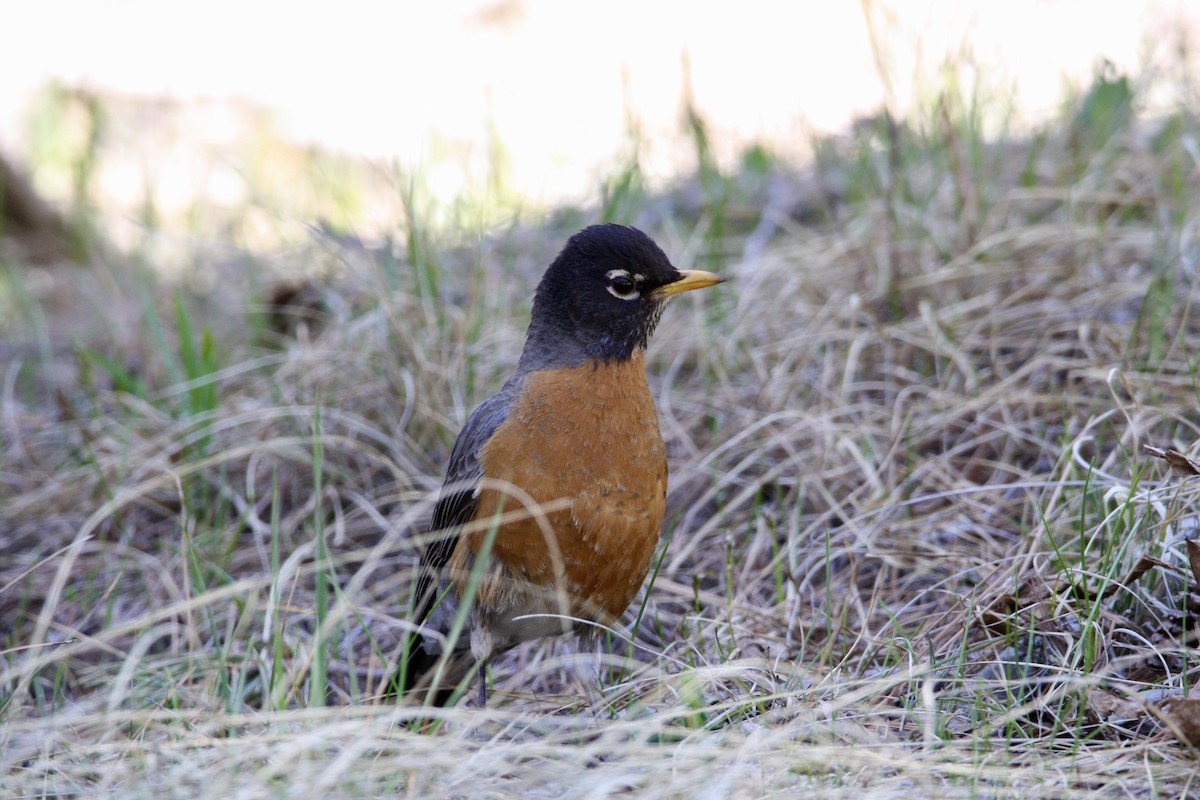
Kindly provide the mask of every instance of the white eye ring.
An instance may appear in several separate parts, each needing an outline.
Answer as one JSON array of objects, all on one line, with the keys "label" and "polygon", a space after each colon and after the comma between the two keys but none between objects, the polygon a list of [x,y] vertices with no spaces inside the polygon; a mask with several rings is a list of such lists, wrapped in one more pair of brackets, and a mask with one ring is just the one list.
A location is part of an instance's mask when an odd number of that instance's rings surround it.
[{"label": "white eye ring", "polygon": [[642,275],[634,275],[623,269],[615,269],[607,272],[606,277],[609,283],[606,287],[610,294],[622,300],[633,300],[639,296],[638,285],[644,279]]}]

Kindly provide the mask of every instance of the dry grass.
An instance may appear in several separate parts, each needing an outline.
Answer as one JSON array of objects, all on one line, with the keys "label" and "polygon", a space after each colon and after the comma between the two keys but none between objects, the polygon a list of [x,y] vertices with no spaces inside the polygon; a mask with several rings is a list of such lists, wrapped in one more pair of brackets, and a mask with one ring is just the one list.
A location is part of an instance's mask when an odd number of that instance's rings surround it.
[{"label": "dry grass", "polygon": [[[1197,132],[1192,115],[1112,126],[1086,112],[1092,90],[1066,122],[1028,141],[980,142],[970,121],[944,110],[923,128],[866,124],[844,141],[825,143],[817,167],[702,178],[669,196],[611,196],[609,206],[650,230],[677,262],[715,266],[734,280],[671,309],[651,350],[653,380],[672,461],[669,526],[660,570],[635,621],[636,647],[612,638],[595,689],[573,650],[553,643],[525,646],[494,665],[489,708],[460,704],[422,733],[417,710],[374,699],[398,644],[414,547],[452,439],[473,405],[496,388],[517,358],[532,285],[564,236],[592,216],[564,212],[554,223],[457,241],[410,235],[401,249],[366,250],[322,240],[287,257],[328,278],[302,292],[311,317],[284,333],[245,318],[241,283],[173,310],[168,294],[130,303],[138,275],[118,261],[78,276],[97,300],[90,345],[67,347],[54,334],[77,313],[44,304],[7,324],[0,466],[0,775],[12,796],[587,796],[692,797],[1171,796],[1194,793],[1195,751],[1187,743],[1184,698],[1197,675],[1195,582],[1187,555],[1200,488],[1142,453],[1146,443],[1188,452],[1200,437],[1197,401]],[[5,303],[27,288],[28,274],[8,265]]]}]

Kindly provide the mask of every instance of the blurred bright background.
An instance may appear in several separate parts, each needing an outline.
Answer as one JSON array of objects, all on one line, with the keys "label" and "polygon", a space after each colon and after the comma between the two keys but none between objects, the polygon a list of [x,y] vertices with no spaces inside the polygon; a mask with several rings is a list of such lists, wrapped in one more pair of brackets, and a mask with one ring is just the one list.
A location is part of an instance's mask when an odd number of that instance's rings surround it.
[{"label": "blurred bright background", "polygon": [[[561,202],[594,203],[598,184],[635,151],[648,185],[658,184],[696,168],[684,114],[688,97],[706,122],[717,162],[729,166],[749,143],[763,143],[783,157],[803,161],[815,136],[843,131],[857,119],[889,108],[897,117],[933,100],[948,80],[971,84],[968,94],[987,100],[993,128],[1009,133],[1050,116],[1107,61],[1120,73],[1148,76],[1182,61],[1179,50],[1200,23],[1200,5],[1179,0],[1096,3],[1085,0],[1020,0],[998,3],[891,0],[814,4],[749,0],[735,4],[617,0],[599,5],[536,0],[462,0],[438,4],[349,2],[333,5],[262,2],[162,3],[149,0],[63,0],[8,9],[0,54],[0,150],[27,165],[40,192],[59,202],[70,192],[69,170],[55,171],[55,150],[73,147],[59,111],[47,112],[47,86],[102,98],[107,105],[103,135],[107,156],[90,177],[96,205],[135,218],[151,196],[159,224],[193,211],[196,201],[234,207],[255,192],[255,155],[243,143],[269,140],[354,157],[401,171],[445,203],[472,194],[490,208],[536,210]],[[355,219],[389,220],[366,198]]]}]

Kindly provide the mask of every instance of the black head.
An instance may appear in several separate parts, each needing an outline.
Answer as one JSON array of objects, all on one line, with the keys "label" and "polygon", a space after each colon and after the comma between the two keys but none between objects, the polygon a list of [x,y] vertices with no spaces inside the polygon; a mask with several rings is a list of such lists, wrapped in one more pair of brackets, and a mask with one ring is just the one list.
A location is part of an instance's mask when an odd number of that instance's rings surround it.
[{"label": "black head", "polygon": [[668,300],[677,293],[720,283],[723,279],[711,273],[676,269],[653,240],[635,228],[612,224],[590,226],[572,236],[542,278],[535,295],[529,331],[521,364],[527,369],[578,364],[590,359],[627,360],[636,350],[645,348]]}]

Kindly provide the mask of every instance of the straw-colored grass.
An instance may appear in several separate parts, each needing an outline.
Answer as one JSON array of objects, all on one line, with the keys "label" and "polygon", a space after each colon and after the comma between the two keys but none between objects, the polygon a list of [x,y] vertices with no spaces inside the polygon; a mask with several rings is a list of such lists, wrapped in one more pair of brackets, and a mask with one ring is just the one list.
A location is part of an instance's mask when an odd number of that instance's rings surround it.
[{"label": "straw-colored grass", "polygon": [[[677,262],[721,270],[731,282],[669,308],[648,360],[672,466],[663,556],[647,594],[595,657],[555,642],[527,644],[491,665],[489,704],[432,711],[381,702],[377,694],[398,651],[413,560],[451,442],[474,404],[496,389],[516,362],[535,280],[567,234],[599,213],[564,211],[550,223],[460,238],[411,225],[399,245],[367,249],[322,238],[285,256],[316,278],[295,296],[308,316],[273,326],[243,275],[202,298],[139,286],[136,268],[114,256],[66,274],[83,289],[62,309],[37,294],[37,274],[6,260],[1,302],[9,308],[0,399],[0,783],[6,796],[235,797],[285,796],[644,797],[1182,796],[1198,791],[1187,694],[1198,673],[1190,544],[1200,488],[1142,450],[1145,444],[1188,452],[1200,436],[1195,365],[1200,127],[1190,113],[1139,121],[1109,75],[1053,126],[1028,139],[983,142],[971,118],[944,111],[925,124],[865,123],[844,139],[821,143],[815,165],[722,174],[708,163],[695,183],[655,196],[628,175],[610,185],[609,214],[646,228]],[[199,260],[220,277],[254,266],[257,255]]]}]

